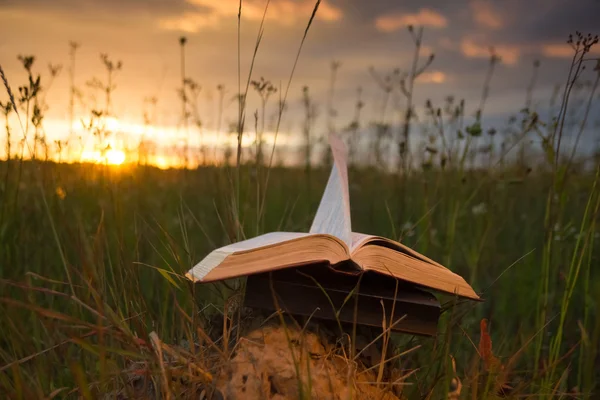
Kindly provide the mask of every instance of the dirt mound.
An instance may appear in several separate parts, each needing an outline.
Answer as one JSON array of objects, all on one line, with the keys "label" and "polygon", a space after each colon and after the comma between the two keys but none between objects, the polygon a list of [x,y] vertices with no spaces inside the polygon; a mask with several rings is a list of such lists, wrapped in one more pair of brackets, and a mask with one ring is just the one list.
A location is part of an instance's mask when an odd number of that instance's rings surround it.
[{"label": "dirt mound", "polygon": [[271,399],[275,400],[308,398],[313,399],[372,399],[393,400],[400,399],[385,385],[379,387],[375,384],[377,368],[369,369],[362,363],[350,360],[348,355],[340,354],[339,347],[324,335],[313,331],[306,331],[278,325],[271,325],[256,329],[245,335],[237,345],[232,359],[223,369],[216,379],[216,385],[225,399]]},{"label": "dirt mound", "polygon": [[[381,331],[358,326],[354,352],[356,356],[349,354],[349,334],[339,335],[339,326],[316,321],[300,326],[291,319],[280,325],[278,318],[271,319],[253,315],[248,324],[240,324],[233,329],[242,328],[239,341],[231,340],[228,347],[231,351],[214,350],[223,343],[222,330],[213,329],[191,349],[188,344],[177,346],[165,344],[155,335],[154,349],[162,362],[152,363],[135,363],[126,374],[127,385],[116,393],[111,393],[109,398],[126,399],[154,399],[165,398],[214,400],[259,399],[279,400],[290,399],[365,399],[396,400],[401,399],[401,373],[392,369],[379,370],[379,364],[382,358],[381,338],[377,338]],[[190,376],[188,372],[202,370],[212,377],[208,380]],[[385,359],[393,357],[392,353],[387,353]]]}]

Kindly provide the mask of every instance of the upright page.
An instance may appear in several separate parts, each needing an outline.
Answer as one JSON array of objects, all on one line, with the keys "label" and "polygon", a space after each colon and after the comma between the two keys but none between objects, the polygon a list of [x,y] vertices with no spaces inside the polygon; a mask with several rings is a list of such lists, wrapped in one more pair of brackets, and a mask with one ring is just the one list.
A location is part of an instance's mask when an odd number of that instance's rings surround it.
[{"label": "upright page", "polygon": [[344,242],[349,248],[352,247],[352,237],[350,207],[347,167],[347,150],[345,145],[336,134],[330,132],[329,139],[329,143],[332,150],[334,161],[331,173],[326,187],[310,230],[310,233],[316,233],[329,234],[335,236]]}]

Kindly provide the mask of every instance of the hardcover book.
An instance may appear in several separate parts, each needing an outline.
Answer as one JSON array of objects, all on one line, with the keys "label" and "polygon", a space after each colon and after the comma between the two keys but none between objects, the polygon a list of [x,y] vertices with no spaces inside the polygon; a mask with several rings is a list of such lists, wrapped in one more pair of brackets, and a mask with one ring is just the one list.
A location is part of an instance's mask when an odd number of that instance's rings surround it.
[{"label": "hardcover book", "polygon": [[459,275],[422,254],[392,239],[352,231],[351,223],[347,168],[347,157],[345,145],[335,134],[330,134],[329,141],[333,155],[333,164],[329,179],[309,232],[272,232],[215,249],[185,274],[191,281],[203,283],[260,274],[311,265],[320,265],[342,273],[341,266],[348,272],[349,264],[356,274],[367,272],[411,284],[416,288],[432,290],[472,300],[481,300],[473,288]]}]

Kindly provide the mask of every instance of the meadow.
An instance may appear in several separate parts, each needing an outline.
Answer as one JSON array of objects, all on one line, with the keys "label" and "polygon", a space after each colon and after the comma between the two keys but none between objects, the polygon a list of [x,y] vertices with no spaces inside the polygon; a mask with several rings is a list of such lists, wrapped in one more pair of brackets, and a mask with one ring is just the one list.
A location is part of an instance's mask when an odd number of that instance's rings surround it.
[{"label": "meadow", "polygon": [[[437,338],[393,337],[399,352],[420,345],[419,349],[394,361],[406,369],[415,369],[403,391],[407,398],[445,398],[451,387],[451,354],[463,386],[459,398],[531,397],[593,398],[599,389],[600,283],[597,267],[600,260],[600,160],[597,155],[583,159],[560,146],[563,135],[579,136],[592,125],[590,110],[597,97],[598,78],[586,87],[578,81],[589,50],[598,39],[575,35],[572,66],[557,99],[557,113],[545,121],[532,109],[517,110],[505,127],[482,129],[483,106],[474,121],[466,124],[464,105],[450,98],[443,106],[427,104],[419,122],[412,115],[412,85],[400,86],[408,101],[400,127],[381,121],[352,121],[339,133],[351,146],[358,136],[370,145],[365,162],[352,162],[349,173],[353,229],[398,239],[461,274],[486,301],[480,304],[456,304],[445,310]],[[36,132],[34,157],[23,157],[25,144],[0,164],[0,391],[6,398],[99,397],[123,386],[132,362],[141,363],[143,370],[158,377],[178,376],[176,367],[166,372],[161,353],[155,351],[154,331],[168,353],[188,371],[186,378],[202,381],[228,358],[212,361],[184,344],[201,341],[209,348],[208,332],[223,328],[210,323],[220,316],[231,288],[223,284],[192,286],[182,275],[209,251],[224,244],[273,230],[307,231],[329,174],[328,159],[295,167],[270,166],[270,149],[253,151],[248,158],[233,150],[232,163],[163,170],[140,161],[114,166],[107,163],[58,163],[63,143],[47,144],[37,132],[43,113],[36,100],[42,86],[32,71],[33,60],[23,59],[31,78],[14,97],[20,83],[4,82],[13,94],[3,106],[5,116],[18,117]],[[385,148],[393,148],[398,156],[392,169],[381,157]],[[309,159],[315,137],[307,120],[305,155]],[[111,133],[89,125],[100,145]],[[426,143],[416,151],[407,144],[409,137]],[[156,379],[160,389],[180,383]],[[256,81],[254,87],[260,96],[268,86]],[[241,141],[243,122],[231,131]],[[106,112],[89,110],[101,122]],[[417,77],[414,70],[403,79],[409,83]],[[490,56],[490,77],[498,58]],[[483,87],[482,106],[488,94],[487,81]],[[482,318],[488,321],[489,333],[482,331]],[[117,66],[104,59],[108,70]]]}]

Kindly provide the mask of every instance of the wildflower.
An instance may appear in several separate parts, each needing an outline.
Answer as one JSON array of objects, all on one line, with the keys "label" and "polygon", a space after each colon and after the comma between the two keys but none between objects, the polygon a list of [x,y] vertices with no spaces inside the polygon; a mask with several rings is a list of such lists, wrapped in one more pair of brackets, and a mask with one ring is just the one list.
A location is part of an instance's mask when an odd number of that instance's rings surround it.
[{"label": "wildflower", "polygon": [[473,215],[481,215],[486,213],[487,212],[487,208],[486,204],[482,202],[472,207],[472,211],[471,209]]},{"label": "wildflower", "polygon": [[557,223],[555,223],[553,228],[554,232],[558,232],[560,229],[560,225],[557,221]]},{"label": "wildflower", "polygon": [[412,222],[408,221],[405,223],[404,223],[402,227],[401,227],[403,235],[404,236],[410,237],[414,236],[415,232],[413,228],[414,224]]},{"label": "wildflower", "polygon": [[59,186],[60,187],[57,187],[55,192],[58,197],[62,200],[66,197],[66,193],[64,189],[63,188]]}]

